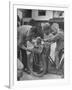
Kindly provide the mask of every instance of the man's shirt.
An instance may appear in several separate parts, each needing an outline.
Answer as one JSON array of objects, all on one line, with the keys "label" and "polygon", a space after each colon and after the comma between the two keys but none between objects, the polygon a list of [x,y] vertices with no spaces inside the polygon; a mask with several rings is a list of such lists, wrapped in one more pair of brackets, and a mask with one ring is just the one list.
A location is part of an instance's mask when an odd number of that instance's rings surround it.
[{"label": "man's shirt", "polygon": [[28,25],[21,25],[23,26],[18,27],[17,32],[18,36],[17,34],[17,43],[21,48],[22,45],[27,46],[27,35],[29,32],[32,26]]},{"label": "man's shirt", "polygon": [[[55,60],[55,51],[56,47],[56,43],[55,41],[52,45],[51,43],[50,51],[50,55],[53,60]],[[51,33],[48,35],[44,35],[44,39],[47,40],[52,38],[53,37],[55,36]]]},{"label": "man's shirt", "polygon": [[64,33],[61,31],[60,30],[57,34],[50,38],[50,41],[56,42],[57,45],[56,50],[60,50],[64,48]]}]

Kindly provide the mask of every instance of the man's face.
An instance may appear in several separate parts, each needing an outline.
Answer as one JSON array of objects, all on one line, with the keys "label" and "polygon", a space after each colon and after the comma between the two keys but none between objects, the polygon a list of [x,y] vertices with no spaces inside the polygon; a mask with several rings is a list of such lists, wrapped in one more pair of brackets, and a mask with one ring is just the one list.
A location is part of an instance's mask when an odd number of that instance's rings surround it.
[{"label": "man's face", "polygon": [[57,29],[53,27],[51,27],[52,33],[53,34],[55,34],[53,35],[57,34]]},{"label": "man's face", "polygon": [[59,25],[57,23],[53,23],[51,27],[51,29],[53,33],[53,34],[57,34],[59,29]]},{"label": "man's face", "polygon": [[46,30],[44,30],[44,33],[47,34],[49,32]]},{"label": "man's face", "polygon": [[50,32],[49,31],[51,30],[47,29],[43,31],[45,32],[44,33],[47,35],[49,35]]}]

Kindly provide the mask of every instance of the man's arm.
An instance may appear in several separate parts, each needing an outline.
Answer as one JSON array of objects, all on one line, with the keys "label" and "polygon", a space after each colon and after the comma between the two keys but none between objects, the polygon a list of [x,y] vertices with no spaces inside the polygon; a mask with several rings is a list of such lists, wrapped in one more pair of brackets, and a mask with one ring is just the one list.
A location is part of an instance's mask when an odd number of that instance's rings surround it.
[{"label": "man's arm", "polygon": [[46,39],[45,41],[52,42],[56,42],[60,37],[60,35],[58,34],[54,35],[53,36]]},{"label": "man's arm", "polygon": [[51,38],[51,41],[55,42],[60,38],[59,34],[57,34]]}]

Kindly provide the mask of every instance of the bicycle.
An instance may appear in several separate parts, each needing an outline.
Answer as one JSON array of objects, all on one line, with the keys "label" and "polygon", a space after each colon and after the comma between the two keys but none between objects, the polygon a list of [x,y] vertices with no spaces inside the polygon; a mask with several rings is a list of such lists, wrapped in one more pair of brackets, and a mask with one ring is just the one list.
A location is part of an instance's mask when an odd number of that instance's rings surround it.
[{"label": "bicycle", "polygon": [[[55,65],[56,66],[55,62],[53,61],[50,55],[50,45],[53,43],[48,43],[46,46],[47,41],[45,44],[43,44],[42,52],[38,53],[40,52],[37,52],[37,47],[34,47],[33,52],[32,51],[29,57],[28,63],[28,67],[32,75],[33,74],[35,76],[39,77],[43,76],[46,72],[48,68],[48,64],[50,60],[50,63]],[[58,71],[62,66],[63,68],[63,73],[64,71],[64,59],[63,55],[64,57],[64,53],[63,51],[62,56],[59,57],[62,57],[60,60]]]},{"label": "bicycle", "polygon": [[[34,47],[32,50],[26,49],[24,50],[30,51],[28,52],[32,52],[31,53],[28,58],[30,58],[27,60],[27,64],[31,74],[35,76],[39,77],[43,76],[46,72],[47,71],[49,62],[53,65],[56,66],[55,62],[53,60],[50,55],[50,47],[52,43],[46,42],[44,40],[44,44],[42,44],[42,49],[43,50],[39,51],[38,47]],[[59,61],[60,59],[59,65],[59,67],[57,71],[60,71],[58,70],[62,68],[63,73],[64,75],[64,51],[63,49],[60,53],[61,56],[59,56]],[[60,57],[61,57],[62,58],[60,58]]]}]

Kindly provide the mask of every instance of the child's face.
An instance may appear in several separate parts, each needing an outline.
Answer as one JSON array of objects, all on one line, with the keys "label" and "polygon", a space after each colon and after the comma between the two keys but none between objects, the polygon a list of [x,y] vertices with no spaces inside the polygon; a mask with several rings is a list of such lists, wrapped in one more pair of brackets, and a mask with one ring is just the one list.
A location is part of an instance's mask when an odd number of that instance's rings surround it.
[{"label": "child's face", "polygon": [[38,45],[41,44],[41,39],[37,39],[37,43]]}]

